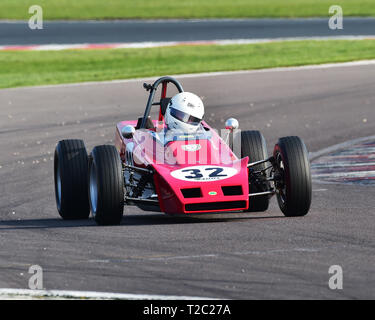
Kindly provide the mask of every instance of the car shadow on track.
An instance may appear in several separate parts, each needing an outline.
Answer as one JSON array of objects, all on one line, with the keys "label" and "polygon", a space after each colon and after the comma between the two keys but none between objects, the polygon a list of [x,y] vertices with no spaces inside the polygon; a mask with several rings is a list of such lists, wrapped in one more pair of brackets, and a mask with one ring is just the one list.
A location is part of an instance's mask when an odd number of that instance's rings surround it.
[{"label": "car shadow on track", "polygon": [[[238,216],[232,217],[206,214],[204,215],[196,215],[187,217],[185,216],[170,216],[163,214],[140,214],[138,215],[125,215],[120,226],[134,226],[157,225],[186,224],[220,223],[247,220],[279,219],[285,217],[281,216],[255,216],[254,214],[250,215]],[[46,218],[42,219],[32,219],[10,220],[0,220],[0,230],[38,229],[61,228],[97,227],[103,227],[97,225],[95,221],[92,218],[83,220],[63,220],[59,218]],[[108,227],[120,227],[118,226],[105,226]]]},{"label": "car shadow on track", "polygon": [[37,229],[60,228],[85,227],[91,227],[96,225],[95,221],[91,219],[79,220],[64,220],[57,218],[47,218],[43,219],[33,219],[11,220],[0,220],[0,230],[9,230],[16,229],[14,230],[23,229]]},{"label": "car shadow on track", "polygon": [[224,216],[220,216],[220,214],[206,214],[187,216],[178,215],[174,216],[170,216],[163,214],[149,214],[145,215],[130,215],[124,216],[121,225],[157,225],[180,224],[191,224],[214,223],[233,222],[237,221],[246,220],[251,220],[283,218],[283,216],[259,216],[251,215],[235,216],[229,217],[228,215]]}]

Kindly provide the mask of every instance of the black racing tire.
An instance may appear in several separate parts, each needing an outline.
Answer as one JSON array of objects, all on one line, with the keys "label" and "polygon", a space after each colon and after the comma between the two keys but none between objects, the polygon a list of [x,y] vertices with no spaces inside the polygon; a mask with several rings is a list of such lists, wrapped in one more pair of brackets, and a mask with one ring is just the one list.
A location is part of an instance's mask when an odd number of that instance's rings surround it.
[{"label": "black racing tire", "polygon": [[92,214],[98,225],[120,225],[123,216],[124,200],[124,179],[122,171],[122,163],[118,151],[114,146],[108,145],[102,145],[94,148],[89,158],[89,201]]},{"label": "black racing tire", "polygon": [[88,156],[83,140],[63,140],[57,143],[54,155],[54,177],[55,195],[58,212],[62,218],[67,220],[82,219],[88,219],[90,212],[87,190],[88,186]]},{"label": "black racing tire", "polygon": [[283,181],[282,182],[281,188],[277,188],[277,198],[279,206],[284,215],[288,217],[304,216],[308,213],[311,204],[312,188],[310,165],[307,148],[302,140],[298,137],[294,136],[280,138],[274,149],[274,156],[277,166]]},{"label": "black racing tire", "polygon": [[[262,160],[267,159],[267,147],[265,139],[263,135],[258,131],[241,131],[241,158],[248,156],[250,162],[254,162]],[[269,195],[264,195],[266,196],[249,197],[249,208],[245,211],[252,212],[262,212],[267,210],[269,205]],[[265,188],[260,189],[255,186],[251,183],[249,183],[249,193],[252,193],[268,191],[269,187],[268,183],[265,184]],[[255,170],[261,170],[266,168],[268,164],[264,163],[251,168]]]}]

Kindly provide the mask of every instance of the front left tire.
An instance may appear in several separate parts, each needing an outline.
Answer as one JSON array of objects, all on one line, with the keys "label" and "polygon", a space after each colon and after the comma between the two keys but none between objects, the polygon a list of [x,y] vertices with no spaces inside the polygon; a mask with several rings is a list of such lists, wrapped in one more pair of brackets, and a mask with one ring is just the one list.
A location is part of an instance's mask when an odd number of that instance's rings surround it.
[{"label": "front left tire", "polygon": [[82,219],[88,219],[90,212],[87,190],[88,186],[88,156],[83,140],[62,140],[57,143],[54,155],[54,180],[56,204],[59,213],[62,218],[67,220]]}]

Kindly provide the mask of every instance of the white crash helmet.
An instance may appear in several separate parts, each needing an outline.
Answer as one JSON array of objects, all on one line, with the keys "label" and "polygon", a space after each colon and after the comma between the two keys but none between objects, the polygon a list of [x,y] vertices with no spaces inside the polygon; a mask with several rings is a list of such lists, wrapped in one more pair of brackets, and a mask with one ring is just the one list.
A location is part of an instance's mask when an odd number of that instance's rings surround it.
[{"label": "white crash helmet", "polygon": [[170,101],[168,105],[167,109],[165,113],[165,122],[169,129],[173,129],[178,130],[184,133],[193,133],[197,131],[202,120],[204,115],[204,106],[202,100],[196,95],[192,93],[188,92],[183,92],[175,95]]}]

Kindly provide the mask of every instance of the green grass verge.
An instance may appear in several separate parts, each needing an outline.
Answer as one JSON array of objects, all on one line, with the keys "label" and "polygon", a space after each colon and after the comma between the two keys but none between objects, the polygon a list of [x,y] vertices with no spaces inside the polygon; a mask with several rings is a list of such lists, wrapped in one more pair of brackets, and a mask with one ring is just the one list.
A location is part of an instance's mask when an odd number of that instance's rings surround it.
[{"label": "green grass verge", "polygon": [[357,40],[353,41],[337,40],[329,41],[298,41],[243,45],[211,46],[191,46],[163,47],[147,49],[78,50],[52,51],[24,51],[0,52],[0,88],[11,87],[107,80],[190,73],[237,70],[253,69],[314,64],[349,61],[375,58],[375,40]]},{"label": "green grass verge", "polygon": [[15,19],[28,20],[30,16],[27,9],[32,5],[37,4],[43,7],[44,19],[133,19],[138,18],[142,19],[159,18],[213,18],[280,17],[328,17],[328,10],[331,5],[341,5],[345,16],[375,16],[375,9],[374,0],[262,0],[185,0],[181,1],[161,0],[153,1],[147,0],[38,0],[0,0],[0,19]]}]

